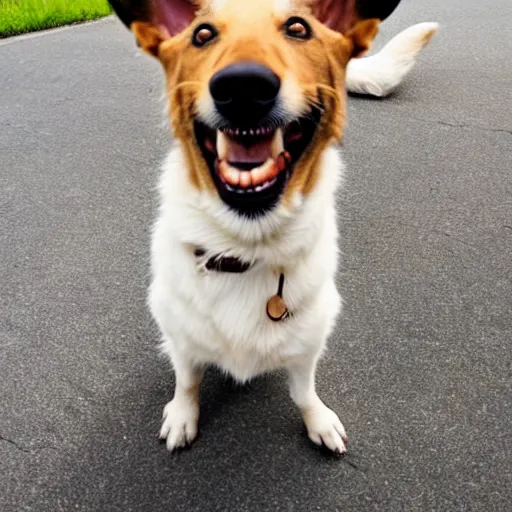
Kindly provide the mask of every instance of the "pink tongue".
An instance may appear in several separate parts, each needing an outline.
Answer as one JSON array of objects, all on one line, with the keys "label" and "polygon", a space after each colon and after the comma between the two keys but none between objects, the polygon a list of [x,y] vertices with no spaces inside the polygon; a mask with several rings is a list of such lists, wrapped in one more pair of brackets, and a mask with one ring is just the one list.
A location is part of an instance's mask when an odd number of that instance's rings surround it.
[{"label": "pink tongue", "polygon": [[231,163],[260,163],[265,161],[272,156],[271,151],[271,146],[272,140],[271,138],[260,141],[248,147],[247,147],[228,137],[227,142],[227,161]]}]

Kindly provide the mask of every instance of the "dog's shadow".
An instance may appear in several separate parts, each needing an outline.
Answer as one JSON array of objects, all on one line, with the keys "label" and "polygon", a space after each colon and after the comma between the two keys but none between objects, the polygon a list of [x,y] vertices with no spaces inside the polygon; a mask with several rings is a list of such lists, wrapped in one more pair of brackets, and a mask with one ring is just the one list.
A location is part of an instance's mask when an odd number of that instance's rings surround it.
[{"label": "dog's shadow", "polygon": [[259,404],[261,410],[273,396],[279,395],[286,387],[286,382],[284,374],[278,374],[259,377],[246,383],[241,383],[226,375],[214,368],[210,368],[207,372],[202,386],[201,399],[201,409],[200,428],[207,430],[209,425],[227,415],[232,414],[247,408],[247,404],[254,401],[250,399],[256,395],[263,401]]},{"label": "dog's shadow", "polygon": [[157,437],[163,405],[172,397],[173,384],[165,365],[159,365],[150,372],[132,376],[103,407],[104,416],[96,416],[89,438],[78,449],[79,457],[70,459],[60,468],[54,478],[55,483],[49,491],[53,502],[61,503],[64,495],[68,509],[93,510],[155,511],[162,510],[220,510],[224,511],[255,510],[289,510],[276,505],[281,503],[290,505],[298,499],[326,510],[336,510],[334,487],[338,487],[345,480],[361,479],[362,473],[349,462],[340,460],[309,442],[299,414],[288,395],[285,375],[280,373],[257,378],[249,384],[241,385],[215,370],[208,371],[202,387],[200,433],[192,447],[171,455]]}]

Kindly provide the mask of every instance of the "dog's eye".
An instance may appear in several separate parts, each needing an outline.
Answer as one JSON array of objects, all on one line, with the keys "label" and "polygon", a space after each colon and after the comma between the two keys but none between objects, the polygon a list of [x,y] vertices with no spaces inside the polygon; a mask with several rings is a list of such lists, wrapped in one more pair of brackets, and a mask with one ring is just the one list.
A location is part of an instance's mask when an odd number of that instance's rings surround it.
[{"label": "dog's eye", "polygon": [[306,40],[312,38],[312,33],[310,25],[303,19],[299,17],[292,17],[286,21],[284,25],[284,29],[286,36],[298,39]]},{"label": "dog's eye", "polygon": [[216,28],[209,24],[200,24],[195,30],[193,35],[192,42],[196,47],[201,47],[205,45],[215,39],[218,35]]}]

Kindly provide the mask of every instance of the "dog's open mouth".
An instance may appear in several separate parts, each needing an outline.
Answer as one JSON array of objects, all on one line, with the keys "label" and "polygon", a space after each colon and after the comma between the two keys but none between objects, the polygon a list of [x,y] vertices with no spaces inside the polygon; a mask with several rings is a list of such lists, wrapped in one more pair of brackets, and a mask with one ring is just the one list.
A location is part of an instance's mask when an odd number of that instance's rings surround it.
[{"label": "dog's open mouth", "polygon": [[197,142],[207,163],[220,196],[226,204],[242,213],[253,215],[264,213],[275,206],[283,192],[296,164],[312,140],[321,116],[320,109],[314,108],[304,117],[283,126],[266,125],[250,128],[225,127],[215,130],[196,120],[194,126]]}]

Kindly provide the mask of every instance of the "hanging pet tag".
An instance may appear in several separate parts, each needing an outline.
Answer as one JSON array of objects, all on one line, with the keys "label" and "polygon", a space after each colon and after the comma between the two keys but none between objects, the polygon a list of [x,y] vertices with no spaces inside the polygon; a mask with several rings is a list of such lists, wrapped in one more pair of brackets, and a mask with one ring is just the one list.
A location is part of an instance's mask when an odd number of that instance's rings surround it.
[{"label": "hanging pet tag", "polygon": [[284,274],[281,274],[279,280],[278,292],[268,300],[266,309],[268,317],[273,321],[277,322],[285,319],[289,316],[289,312],[285,302],[282,296],[283,292],[284,282]]}]

